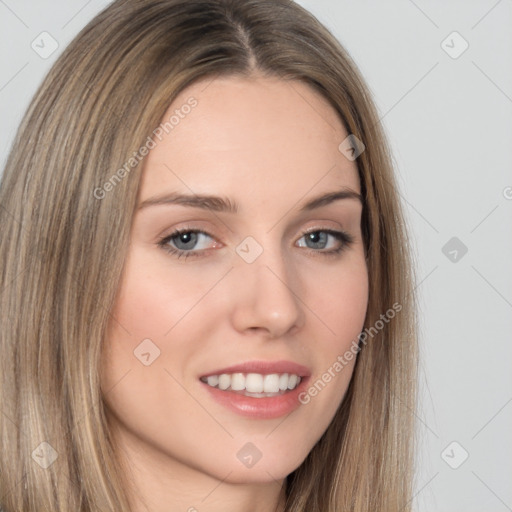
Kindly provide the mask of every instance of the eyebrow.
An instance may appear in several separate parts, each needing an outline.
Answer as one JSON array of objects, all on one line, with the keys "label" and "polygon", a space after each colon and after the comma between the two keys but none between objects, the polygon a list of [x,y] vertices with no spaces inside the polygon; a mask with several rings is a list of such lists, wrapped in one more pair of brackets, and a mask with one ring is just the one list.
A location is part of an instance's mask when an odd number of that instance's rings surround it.
[{"label": "eyebrow", "polygon": [[[201,195],[195,194],[191,195],[178,193],[171,193],[151,198],[144,201],[139,205],[138,211],[152,206],[171,205],[179,205],[203,209],[216,212],[225,212],[233,214],[238,213],[239,207],[237,203],[230,200],[230,198],[211,195]],[[363,199],[361,195],[349,189],[341,189],[341,190],[325,193],[310,200],[301,207],[299,212],[304,212],[313,210],[332,203],[336,201],[349,199],[356,200],[363,204]]]}]

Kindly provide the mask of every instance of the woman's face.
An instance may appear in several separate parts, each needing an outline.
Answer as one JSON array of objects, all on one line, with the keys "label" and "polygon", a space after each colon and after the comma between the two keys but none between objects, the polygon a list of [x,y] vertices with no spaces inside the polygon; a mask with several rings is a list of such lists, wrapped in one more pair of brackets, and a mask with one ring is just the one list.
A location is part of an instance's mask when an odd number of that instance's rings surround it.
[{"label": "woman's face", "polygon": [[[162,478],[179,474],[234,483],[278,481],[296,469],[327,429],[347,390],[355,362],[343,356],[353,349],[363,326],[368,300],[368,279],[360,224],[362,207],[356,162],[338,148],[348,135],[331,106],[317,93],[303,83],[264,78],[243,79],[230,77],[196,83],[180,93],[162,120],[168,127],[154,131],[144,166],[138,207],[134,219],[127,261],[106,340],[101,383],[110,423],[132,465]],[[314,198],[345,191],[345,196],[310,203]]]}]

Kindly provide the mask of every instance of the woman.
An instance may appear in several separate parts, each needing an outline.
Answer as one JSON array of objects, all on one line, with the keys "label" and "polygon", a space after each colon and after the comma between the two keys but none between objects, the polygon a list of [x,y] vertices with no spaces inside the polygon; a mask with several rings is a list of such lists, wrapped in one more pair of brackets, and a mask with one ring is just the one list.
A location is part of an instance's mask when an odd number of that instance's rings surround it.
[{"label": "woman", "polygon": [[410,509],[416,353],[415,310],[411,260],[388,148],[371,97],[355,64],[326,28],[304,9],[286,0],[116,0],[85,27],[53,66],[26,113],[5,168],[1,186],[1,389],[1,505],[4,511],[255,511],[405,511]]}]

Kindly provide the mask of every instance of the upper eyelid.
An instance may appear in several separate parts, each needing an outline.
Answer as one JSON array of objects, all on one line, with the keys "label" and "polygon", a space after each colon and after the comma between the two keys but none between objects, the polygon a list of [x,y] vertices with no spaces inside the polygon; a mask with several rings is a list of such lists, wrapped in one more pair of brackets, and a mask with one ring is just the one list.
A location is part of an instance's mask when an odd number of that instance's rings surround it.
[{"label": "upper eyelid", "polygon": [[[292,224],[286,229],[285,234],[292,231],[295,232],[300,231],[303,233],[314,230],[350,231],[349,227],[343,224],[353,223],[350,217],[342,221],[339,219],[320,218],[315,220],[301,220]],[[202,227],[203,220],[206,220],[206,224],[212,224],[209,220],[203,219],[198,219],[190,222],[184,221],[182,226],[176,227],[169,231],[169,236],[178,231],[180,232],[191,231],[204,233],[214,237],[211,233],[213,231],[219,231],[214,222],[212,227]],[[226,235],[233,234],[233,230],[230,228],[225,226],[220,228],[220,231]],[[296,227],[301,224],[309,223],[313,224],[303,229],[300,230]],[[193,224],[200,224],[199,228]]]}]

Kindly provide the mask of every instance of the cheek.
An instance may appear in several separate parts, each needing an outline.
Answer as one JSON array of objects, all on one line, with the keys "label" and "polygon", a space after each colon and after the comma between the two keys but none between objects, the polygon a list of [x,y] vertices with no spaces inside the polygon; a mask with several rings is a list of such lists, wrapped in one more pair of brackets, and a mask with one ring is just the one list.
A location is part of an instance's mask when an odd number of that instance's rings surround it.
[{"label": "cheek", "polygon": [[148,406],[147,398],[142,395],[142,390],[151,395],[170,394],[173,387],[166,369],[181,382],[188,378],[187,369],[194,367],[194,361],[204,344],[207,334],[219,323],[220,301],[204,300],[205,296],[223,270],[218,268],[196,272],[177,270],[176,266],[170,268],[163,257],[155,261],[155,255],[141,248],[133,247],[128,258],[103,345],[102,372],[102,389],[107,390],[115,387],[128,371],[130,384],[123,384],[136,390],[125,399],[118,398],[120,404],[124,399],[128,407],[130,399]]},{"label": "cheek", "polygon": [[[113,387],[126,372],[130,372],[129,379],[131,383],[137,380],[146,387],[150,387],[149,375],[154,379],[156,371],[163,369],[167,363],[166,335],[179,320],[188,304],[183,297],[178,278],[173,285],[164,281],[165,273],[156,270],[144,256],[143,251],[132,250],[127,261],[121,284],[110,319],[103,347],[103,388],[107,390]],[[135,393],[132,398],[135,402],[137,398]]]},{"label": "cheek", "polygon": [[328,386],[329,391],[320,393],[325,396],[320,402],[327,400],[332,404],[328,406],[333,414],[346,390],[350,381],[357,356],[359,336],[363,329],[367,310],[369,289],[367,268],[363,258],[359,258],[336,274],[331,273],[327,276],[317,276],[316,285],[311,281],[308,288],[312,291],[310,302],[315,315],[319,319],[318,328],[313,330],[316,349],[314,355],[317,362],[316,366],[317,370],[310,380],[311,384],[321,380],[311,394],[315,395]]},{"label": "cheek", "polygon": [[208,282],[204,277],[169,269],[164,265],[155,265],[154,259],[145,254],[143,250],[133,250],[127,265],[121,288],[113,311],[113,315],[120,325],[125,327],[134,337],[164,338],[169,331],[183,318],[191,311],[207,288]]},{"label": "cheek", "polygon": [[309,280],[306,288],[309,292],[311,306],[319,320],[324,324],[321,333],[321,337],[324,341],[325,345],[341,349],[359,335],[363,327],[368,304],[368,296],[369,290],[367,268],[363,258],[355,259],[337,272],[327,272],[323,275],[317,275]]}]

